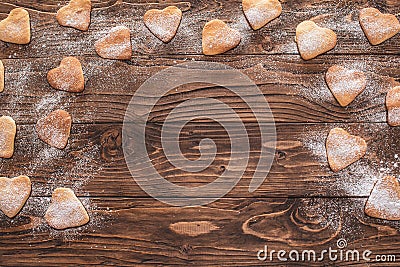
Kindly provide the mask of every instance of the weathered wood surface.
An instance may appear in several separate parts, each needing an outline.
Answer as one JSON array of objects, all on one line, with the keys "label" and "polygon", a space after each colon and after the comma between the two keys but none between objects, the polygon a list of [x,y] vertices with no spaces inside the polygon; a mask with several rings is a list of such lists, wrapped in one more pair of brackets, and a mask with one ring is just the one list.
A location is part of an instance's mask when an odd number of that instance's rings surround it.
[{"label": "weathered wood surface", "polygon": [[[29,45],[21,46],[0,42],[0,57],[6,66],[6,88],[0,97],[0,115],[10,115],[16,119],[18,126],[15,156],[9,160],[0,159],[0,176],[30,175],[33,183],[32,196],[20,214],[13,221],[0,214],[0,266],[69,266],[73,265],[160,266],[367,266],[397,266],[400,259],[400,223],[370,218],[364,214],[363,207],[376,178],[387,173],[398,175],[399,131],[386,125],[385,93],[400,81],[399,35],[378,46],[370,46],[358,23],[358,10],[369,5],[397,15],[400,11],[400,2],[396,0],[374,1],[340,1],[294,0],[282,1],[284,11],[280,17],[259,31],[251,30],[242,12],[240,0],[161,1],[157,3],[143,0],[93,0],[92,22],[88,33],[58,26],[54,13],[68,1],[5,0],[0,3],[0,19],[5,18],[10,10],[18,6],[27,8],[31,17],[33,39]],[[261,145],[260,133],[250,109],[239,98],[219,87],[196,84],[187,85],[165,95],[154,108],[148,123],[146,141],[152,161],[161,175],[170,181],[183,186],[203,185],[217,179],[225,169],[230,157],[230,143],[223,128],[207,121],[189,123],[181,133],[182,154],[191,160],[199,157],[199,142],[206,137],[214,140],[218,148],[215,160],[206,170],[195,175],[180,171],[166,160],[160,140],[161,124],[174,107],[186,100],[201,96],[213,97],[232,106],[246,124],[251,147],[249,164],[243,177],[229,194],[216,202],[200,208],[175,208],[150,198],[134,181],[126,165],[121,145],[121,129],[125,111],[131,98],[142,83],[160,70],[188,60],[220,62],[240,70],[254,80],[268,101],[277,124],[277,144],[274,162],[268,177],[257,191],[249,193],[248,186],[257,162]],[[396,255],[397,262],[348,262],[342,261],[302,262],[258,261],[256,252],[266,245],[273,250],[313,249],[318,252],[330,246],[335,249],[339,238],[347,239],[349,249],[372,250],[374,255]],[[73,187],[91,215],[91,222],[84,227],[65,231],[56,231],[49,228],[43,219],[52,190],[59,186]],[[327,164],[323,144],[330,129],[339,126],[367,139],[368,152],[361,161],[338,173],[331,172]],[[368,78],[367,90],[347,108],[340,107],[330,93],[324,81],[324,73],[332,64],[340,64],[365,70]],[[320,25],[332,28],[338,33],[338,46],[327,54],[307,62],[300,59],[294,40],[296,24],[310,18]],[[65,151],[51,149],[37,138],[34,128],[37,119],[55,108],[64,108],[72,114],[74,122],[71,139]],[[242,41],[239,47],[221,56],[208,57],[201,55],[201,31],[204,24],[214,18],[221,18],[242,33]],[[46,80],[46,72],[58,65],[63,56],[76,55],[82,62],[86,80],[86,90],[81,94],[69,94],[52,90]],[[175,39],[170,44],[164,44],[149,33],[142,21],[143,14],[150,8],[162,8],[174,3],[184,11],[182,23]],[[134,55],[131,61],[103,60],[96,56],[93,43],[112,27],[122,24],[131,28]]]},{"label": "weathered wood surface", "polygon": [[[222,57],[212,59],[238,69],[248,76],[257,84],[269,103],[276,122],[386,122],[385,96],[388,90],[399,83],[400,69],[398,68],[399,56],[355,56],[350,58],[346,56],[324,56],[309,62],[304,62],[296,56],[250,56]],[[168,67],[185,61],[185,57],[146,59],[135,60],[129,64],[125,62],[104,60],[91,57],[80,57],[85,74],[86,88],[82,94],[69,94],[52,89],[45,78],[49,70],[58,66],[62,56],[52,58],[19,60],[4,60],[6,71],[6,87],[1,97],[0,114],[13,116],[19,124],[31,124],[36,122],[43,112],[52,108],[63,107],[71,113],[74,123],[122,122],[129,102],[139,87],[151,76]],[[250,122],[255,121],[248,106],[244,105],[242,100],[226,89],[196,84],[189,84],[172,91],[161,99],[150,115],[150,122],[162,122],[172,109],[182,102],[195,97],[212,97],[230,105],[241,116],[243,121]],[[346,108],[341,107],[335,100],[327,86],[324,78],[327,70],[332,64],[340,64],[365,70],[368,80],[367,88],[355,101]],[[202,57],[192,57],[196,60],[202,60]],[[236,80],[230,83],[235,86]]]},{"label": "weathered wood surface", "polygon": [[10,57],[15,58],[58,56],[65,55],[95,55],[93,44],[97,39],[108,31],[111,27],[123,24],[132,30],[132,42],[135,56],[144,55],[170,55],[183,54],[188,55],[201,54],[201,30],[206,22],[215,18],[226,20],[231,26],[240,30],[242,37],[241,45],[226,55],[253,54],[297,54],[296,44],[294,40],[296,25],[305,20],[312,19],[324,26],[332,28],[338,35],[338,46],[327,54],[397,54],[399,49],[399,35],[381,45],[374,47],[369,44],[359,25],[358,18],[358,9],[369,6],[375,6],[386,12],[396,14],[400,12],[400,4],[397,0],[375,1],[318,1],[314,0],[300,1],[283,1],[283,12],[281,16],[266,27],[254,32],[247,23],[242,11],[240,1],[223,0],[219,1],[171,1],[184,11],[181,25],[177,35],[171,43],[166,45],[151,35],[142,22],[142,17],[149,8],[161,8],[171,3],[149,4],[144,1],[128,3],[117,1],[103,1],[95,2],[90,30],[85,33],[59,26],[55,18],[55,12],[68,1],[55,1],[50,5],[46,2],[22,1],[11,1],[7,0],[0,4],[1,20],[13,8],[17,6],[24,6],[29,9],[32,20],[32,42],[26,46],[0,44],[0,58]]},{"label": "weathered wood surface", "polygon": [[[245,174],[234,189],[227,195],[231,197],[275,197],[288,196],[293,197],[316,196],[354,196],[363,197],[368,196],[376,179],[382,174],[391,171],[395,172],[398,161],[395,156],[399,151],[398,129],[381,124],[277,124],[277,144],[275,157],[271,170],[262,186],[255,193],[249,193],[248,186],[259,159],[261,148],[261,141],[258,127],[250,125],[247,129],[250,143],[250,158]],[[78,194],[83,196],[87,193],[93,196],[116,197],[120,196],[135,197],[144,197],[148,195],[140,189],[132,177],[126,165],[122,148],[121,132],[122,124],[79,124],[73,126],[70,142],[64,151],[53,149],[38,139],[33,125],[18,126],[15,156],[9,160],[1,159],[1,172],[10,176],[29,174],[34,182],[33,196],[49,196],[56,186],[71,186],[76,189]],[[169,181],[186,186],[196,186],[211,182],[223,173],[231,157],[230,150],[230,140],[223,128],[215,124],[204,125],[190,124],[182,130],[180,143],[183,155],[189,159],[195,159],[200,156],[199,143],[203,138],[210,138],[216,143],[218,150],[214,161],[208,168],[198,174],[182,171],[170,164],[165,156],[160,139],[160,126],[152,124],[148,126],[146,140],[149,156],[157,171]],[[330,129],[338,126],[343,127],[353,134],[361,135],[368,142],[368,153],[361,161],[338,173],[333,173],[327,163],[324,148],[325,139]],[[153,180],[143,173],[139,178]],[[136,157],[144,157],[144,155],[132,155]]]},{"label": "weathered wood surface", "polygon": [[[106,198],[91,198],[91,202],[88,206],[92,219],[89,225],[73,231],[56,231],[48,229],[42,217],[49,199],[31,198],[19,217],[12,221],[2,219],[0,225],[0,233],[7,233],[2,236],[0,245],[2,265],[32,265],[36,262],[42,266],[75,264],[84,265],[114,265],[121,266],[144,265],[157,266],[166,264],[170,266],[273,266],[331,266],[332,262],[325,260],[321,262],[291,262],[283,264],[276,261],[259,261],[256,253],[266,245],[271,250],[297,250],[314,249],[317,253],[330,247],[337,248],[337,240],[345,236],[348,244],[347,249],[372,250],[374,256],[380,254],[392,254],[399,257],[400,238],[397,232],[399,227],[397,223],[384,222],[364,216],[362,210],[366,199],[323,199],[247,198],[223,199],[202,208],[176,208],[164,205],[152,199]],[[367,266],[365,261],[358,262],[337,262],[334,266]],[[370,262],[374,266],[397,266],[396,263],[388,263]]]}]

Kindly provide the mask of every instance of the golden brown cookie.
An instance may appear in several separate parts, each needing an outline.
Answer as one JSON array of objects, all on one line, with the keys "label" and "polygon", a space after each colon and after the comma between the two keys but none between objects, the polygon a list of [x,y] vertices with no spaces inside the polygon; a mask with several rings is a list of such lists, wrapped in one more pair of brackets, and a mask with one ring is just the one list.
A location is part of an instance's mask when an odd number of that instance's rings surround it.
[{"label": "golden brown cookie", "polygon": [[365,208],[365,212],[368,216],[381,219],[390,220],[400,220],[400,187],[399,182],[397,178],[392,176],[385,176],[375,184],[371,193],[366,203]]},{"label": "golden brown cookie", "polygon": [[215,55],[223,53],[229,50],[235,48],[239,44],[241,39],[239,31],[229,28],[226,23],[217,19],[212,20],[206,23],[203,29],[202,36],[202,47],[204,55]]},{"label": "golden brown cookie", "polygon": [[59,149],[63,149],[67,145],[70,134],[70,131],[72,123],[72,119],[69,113],[63,110],[55,110],[45,117],[38,120],[36,127],[36,131],[40,139],[51,146]]},{"label": "golden brown cookie", "polygon": [[31,182],[28,176],[20,176],[11,179],[3,177],[0,177],[0,210],[7,216],[11,218],[17,215],[21,209],[22,209],[30,195],[31,191]]},{"label": "golden brown cookie", "polygon": [[84,91],[84,77],[82,67],[80,62],[77,58],[73,57],[67,57],[61,60],[60,66],[56,68],[49,71],[47,75],[47,79],[50,85],[54,88],[58,90],[62,90],[64,91],[76,93]]},{"label": "golden brown cookie", "polygon": [[17,8],[12,10],[6,19],[0,21],[0,40],[11,43],[20,44],[29,44],[31,35],[30,30],[30,24],[29,13],[25,9],[21,8]]},{"label": "golden brown cookie", "polygon": [[146,26],[157,38],[166,43],[170,42],[176,34],[180,24],[182,16],[181,10],[175,6],[169,6],[162,10],[152,9],[147,11],[144,16],[144,22]]},{"label": "golden brown cookie", "polygon": [[301,57],[305,60],[309,60],[328,51],[332,49],[336,46],[337,41],[337,37],[335,33],[331,29],[325,28],[320,27],[312,21],[303,21],[297,26],[296,31],[296,40],[297,44]]},{"label": "golden brown cookie", "polygon": [[387,119],[390,126],[400,126],[400,86],[396,86],[388,91],[386,98],[386,106],[388,111],[388,115]]},{"label": "golden brown cookie", "polygon": [[0,61],[0,92],[3,92],[4,88],[5,73],[4,66],[1,60]]},{"label": "golden brown cookie", "polygon": [[87,31],[89,27],[90,22],[91,4],[91,0],[70,0],[69,4],[59,9],[56,16],[57,20],[60,25],[74,28],[83,31]]},{"label": "golden brown cookie", "polygon": [[364,139],[360,137],[348,134],[348,132],[341,128],[333,128],[330,132],[326,141],[326,148],[329,165],[334,172],[340,171],[353,163],[357,161],[365,155],[367,149],[367,145]]},{"label": "golden brown cookie", "polygon": [[124,26],[118,26],[113,28],[112,28],[108,34],[102,38],[98,40],[95,44],[95,49],[98,55],[101,57],[109,59],[131,59],[132,53],[132,49],[130,37],[130,32],[128,28]]},{"label": "golden brown cookie", "polygon": [[328,86],[332,93],[342,107],[349,105],[365,88],[366,86],[366,77],[364,72],[358,70],[352,69],[348,69],[344,67],[338,65],[334,65],[327,70],[326,77],[326,81]]},{"label": "golden brown cookie", "polygon": [[59,230],[76,227],[83,226],[89,222],[89,216],[86,210],[79,199],[77,198],[72,190],[68,188],[58,188],[54,190],[52,196],[51,203],[47,211],[46,210],[45,218],[48,224],[52,227]]},{"label": "golden brown cookie", "polygon": [[1,117],[0,118],[0,158],[11,158],[14,152],[14,144],[16,132],[16,126],[15,122],[11,117],[7,116],[3,116]]},{"label": "golden brown cookie", "polygon": [[281,3],[277,0],[242,0],[242,5],[244,13],[249,23],[254,30],[258,30],[274,19],[280,16],[282,9]]},{"label": "golden brown cookie", "polygon": [[360,11],[359,20],[360,24],[365,34],[369,41],[373,45],[377,45],[389,39],[395,35],[400,31],[400,23],[395,15],[389,14],[382,14],[378,9],[372,8],[365,8]]}]

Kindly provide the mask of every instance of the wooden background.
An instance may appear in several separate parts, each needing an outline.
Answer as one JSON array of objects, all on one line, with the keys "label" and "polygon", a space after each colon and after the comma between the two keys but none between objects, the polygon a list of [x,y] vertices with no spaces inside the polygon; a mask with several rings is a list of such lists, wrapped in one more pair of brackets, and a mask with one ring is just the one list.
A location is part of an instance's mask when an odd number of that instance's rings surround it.
[{"label": "wooden background", "polygon": [[[68,1],[22,0],[3,0],[0,4],[0,19],[4,19],[12,8],[25,7],[31,15],[32,42],[24,46],[0,42],[0,56],[6,68],[6,87],[0,98],[0,115],[10,115],[16,120],[18,127],[15,156],[9,160],[0,159],[0,175],[11,177],[28,173],[33,181],[32,196],[20,214],[12,220],[0,214],[0,266],[110,265],[191,266],[366,266],[365,262],[342,262],[302,263],[262,262],[257,259],[257,251],[267,245],[271,249],[314,249],[318,251],[335,245],[338,238],[346,238],[349,249],[370,249],[375,254],[394,254],[400,262],[400,223],[370,218],[364,214],[363,207],[374,182],[360,167],[347,169],[337,174],[332,173],[323,158],[315,154],[315,145],[308,140],[312,134],[326,135],[332,127],[341,126],[365,138],[370,150],[362,161],[368,168],[377,168],[378,176],[381,165],[392,160],[400,145],[398,129],[387,126],[384,102],[385,92],[400,81],[400,34],[375,48],[369,44],[358,23],[358,10],[364,7],[375,7],[384,12],[400,14],[400,2],[396,0],[371,1],[323,0],[282,0],[283,12],[279,18],[258,31],[251,30],[244,17],[239,0],[162,1],[138,0],[94,0],[90,30],[85,32],[59,26],[54,13]],[[210,96],[230,104],[247,124],[252,147],[252,157],[244,177],[230,193],[218,201],[203,207],[191,208],[171,207],[151,198],[136,185],[125,164],[121,143],[121,129],[125,110],[136,89],[147,79],[162,69],[189,60],[200,60],[221,62],[240,70],[256,82],[268,101],[275,117],[278,140],[275,160],[268,178],[256,192],[248,193],[248,187],[260,147],[259,133],[248,108],[240,104],[240,99],[220,88],[194,85],[167,94],[154,109],[149,121],[147,139],[153,161],[162,176],[178,184],[192,186],[208,183],[220,176],[229,160],[229,143],[222,129],[209,122],[190,123],[182,132],[182,152],[189,158],[199,156],[198,145],[200,140],[207,137],[214,139],[218,146],[217,158],[209,168],[197,175],[182,173],[166,161],[159,140],[161,123],[173,107],[188,99],[199,96]],[[51,230],[42,219],[53,189],[59,186],[71,186],[89,210],[92,221],[84,227],[63,231]],[[369,87],[347,108],[340,107],[330,94],[324,82],[324,73],[333,64],[356,66],[367,72]],[[296,25],[307,18],[337,31],[339,45],[332,51],[306,63],[299,57],[294,39]],[[65,151],[51,150],[35,136],[34,125],[38,118],[57,108],[64,108],[73,115],[72,137]],[[239,47],[223,55],[210,57],[201,55],[201,30],[205,22],[215,18],[223,19],[241,32],[243,38]],[[47,71],[57,66],[62,58],[68,55],[78,56],[85,71],[86,89],[82,94],[68,94],[52,90],[45,79]],[[183,10],[183,20],[175,38],[170,44],[164,44],[151,35],[142,23],[142,16],[149,8],[162,8],[173,3]],[[93,43],[115,25],[126,25],[132,32],[133,56],[131,61],[103,60],[96,55]],[[370,262],[370,266],[398,266],[399,263]],[[395,168],[388,171],[398,176]]]}]

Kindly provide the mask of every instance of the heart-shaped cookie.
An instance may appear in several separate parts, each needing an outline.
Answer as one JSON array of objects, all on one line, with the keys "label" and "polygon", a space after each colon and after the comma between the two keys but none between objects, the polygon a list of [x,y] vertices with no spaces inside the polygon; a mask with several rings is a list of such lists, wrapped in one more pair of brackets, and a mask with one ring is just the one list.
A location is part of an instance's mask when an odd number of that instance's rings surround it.
[{"label": "heart-shaped cookie", "polygon": [[47,75],[47,79],[50,85],[54,88],[58,90],[62,90],[64,91],[76,93],[84,91],[84,77],[82,67],[80,62],[77,58],[73,57],[67,57],[61,60],[60,66],[56,68],[49,71]]},{"label": "heart-shaped cookie", "polygon": [[65,6],[58,10],[56,17],[57,20],[60,25],[74,28],[83,31],[87,31],[89,27],[90,22],[91,4],[91,0],[71,0],[68,5]]},{"label": "heart-shaped cookie", "polygon": [[257,30],[261,28],[269,22],[281,15],[282,9],[281,3],[277,0],[243,0],[242,5],[244,13],[252,29]]},{"label": "heart-shaped cookie", "polygon": [[342,107],[349,105],[365,88],[366,86],[366,77],[364,72],[358,70],[352,69],[348,69],[344,67],[338,65],[334,65],[327,70],[326,77],[326,81],[328,86],[332,93]]},{"label": "heart-shaped cookie", "polygon": [[320,27],[312,21],[303,21],[297,26],[296,31],[296,40],[297,44],[301,57],[305,60],[309,60],[332,49],[336,46],[337,41],[337,37],[335,33],[331,29],[325,28]]},{"label": "heart-shaped cookie", "polygon": [[28,176],[20,176],[11,179],[3,177],[0,177],[0,210],[7,216],[11,218],[17,215],[21,209],[22,209],[31,193],[31,182]]},{"label": "heart-shaped cookie", "polygon": [[63,110],[55,110],[45,117],[38,120],[36,127],[36,131],[40,139],[51,146],[59,149],[63,149],[67,144],[70,135],[70,131],[72,123],[72,119],[69,113]]},{"label": "heart-shaped cookie", "polygon": [[396,86],[388,91],[386,98],[386,106],[388,111],[388,115],[387,120],[388,118],[388,124],[391,126],[400,126],[400,86]]},{"label": "heart-shaped cookie", "polygon": [[68,188],[58,188],[54,190],[52,196],[51,203],[46,211],[45,218],[48,224],[52,227],[59,230],[76,227],[83,226],[89,222],[89,218],[88,214],[86,210],[79,199],[77,198],[72,190]]},{"label": "heart-shaped cookie", "polygon": [[15,122],[11,117],[7,116],[3,116],[1,117],[0,118],[0,158],[11,158],[14,152],[14,144],[16,132],[16,126]]},{"label": "heart-shaped cookie", "polygon": [[204,55],[215,55],[223,53],[227,51],[236,47],[240,43],[241,39],[239,31],[232,29],[226,25],[226,23],[218,19],[213,20],[206,23],[203,29],[202,36],[202,47]]},{"label": "heart-shaped cookie", "polygon": [[113,28],[112,28],[108,34],[102,38],[98,40],[95,44],[95,49],[98,55],[101,57],[109,59],[131,59],[132,53],[132,49],[130,37],[130,32],[128,28],[124,26],[118,26]]},{"label": "heart-shaped cookie", "polygon": [[166,43],[170,42],[176,34],[180,24],[182,16],[181,10],[175,6],[169,6],[162,10],[152,9],[147,11],[144,16],[144,22],[146,26],[157,38]]},{"label": "heart-shaped cookie", "polygon": [[326,148],[329,165],[334,172],[340,171],[353,163],[357,161],[365,155],[367,149],[367,145],[364,139],[360,137],[348,134],[348,132],[341,128],[333,128],[330,132],[326,141]]},{"label": "heart-shaped cookie", "polygon": [[390,220],[400,220],[400,186],[399,182],[397,178],[392,176],[385,176],[375,184],[371,193],[366,203],[365,208],[365,212],[368,216],[381,219]]},{"label": "heart-shaped cookie", "polygon": [[378,9],[374,8],[365,8],[360,11],[359,20],[360,24],[365,34],[369,41],[373,45],[377,45],[389,39],[395,35],[400,31],[400,23],[395,15],[389,14],[382,14]]},{"label": "heart-shaped cookie", "polygon": [[4,66],[1,60],[0,61],[0,92],[3,92],[4,88],[4,82],[5,76],[4,78],[5,73]]},{"label": "heart-shaped cookie", "polygon": [[0,21],[0,40],[11,43],[20,44],[29,44],[31,35],[30,30],[30,24],[29,13],[25,9],[21,8],[17,8],[12,10],[6,19]]}]

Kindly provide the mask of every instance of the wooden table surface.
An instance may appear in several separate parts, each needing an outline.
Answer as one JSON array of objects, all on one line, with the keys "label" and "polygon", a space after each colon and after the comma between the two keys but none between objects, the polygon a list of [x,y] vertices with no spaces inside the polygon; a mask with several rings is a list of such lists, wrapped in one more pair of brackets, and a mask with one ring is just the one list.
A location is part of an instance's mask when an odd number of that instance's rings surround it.
[{"label": "wooden table surface", "polygon": [[[337,246],[337,240],[344,238],[349,249],[370,250],[376,255],[395,255],[400,263],[400,223],[370,218],[364,214],[363,208],[374,182],[382,174],[400,175],[397,166],[400,143],[399,129],[387,126],[384,99],[387,91],[400,81],[400,34],[378,46],[370,46],[358,23],[358,10],[364,7],[376,7],[382,11],[399,15],[400,0],[346,0],[282,0],[283,12],[280,17],[258,31],[253,31],[246,22],[239,0],[168,0],[159,2],[148,0],[94,0],[90,30],[83,32],[60,26],[55,19],[55,12],[68,1],[24,0],[3,0],[0,4],[0,19],[4,19],[12,8],[24,6],[30,13],[33,39],[29,45],[16,45],[0,42],[0,56],[6,68],[6,87],[0,98],[0,114],[13,116],[17,124],[16,150],[12,159],[0,159],[0,176],[30,175],[33,185],[32,194],[22,212],[12,220],[0,214],[0,266],[73,266],[77,265],[156,266],[351,266],[400,266],[394,262],[348,262],[344,261],[300,262],[259,261],[256,253],[266,245],[272,250],[313,249],[317,251]],[[198,143],[205,138],[212,138],[218,146],[216,158],[209,168],[199,173],[186,173],[177,169],[165,158],[159,138],[163,120],[174,107],[186,100],[201,96],[212,97],[232,106],[246,124],[251,145],[251,157],[245,173],[236,187],[222,199],[202,207],[182,208],[166,205],[150,197],[136,184],[127,167],[123,156],[121,130],[125,111],[132,96],[142,83],[159,71],[173,65],[192,60],[224,63],[246,74],[257,84],[269,103],[275,118],[277,133],[276,155],[268,178],[256,192],[249,193],[248,186],[257,162],[260,149],[260,134],[248,106],[242,104],[240,98],[219,87],[192,84],[167,94],[156,105],[149,119],[146,139],[154,166],[163,177],[179,185],[194,186],[210,183],[221,174],[229,162],[229,140],[221,127],[206,121],[192,123],[183,128],[181,143],[182,153],[189,158],[199,156]],[[53,190],[61,185],[73,188],[90,213],[91,221],[84,227],[62,231],[50,229],[43,218]],[[324,156],[323,143],[329,130],[337,125],[365,138],[368,144],[368,154],[359,162],[338,173],[331,172]],[[347,108],[340,107],[330,93],[324,81],[324,73],[333,64],[354,66],[365,71],[368,79],[367,89]],[[338,44],[335,49],[310,61],[304,61],[299,57],[294,39],[296,25],[307,18],[338,33]],[[39,117],[59,107],[70,112],[73,118],[72,134],[66,150],[52,149],[37,139],[34,126]],[[241,32],[243,42],[235,49],[219,56],[203,56],[201,52],[201,31],[204,23],[215,18],[222,19]],[[70,55],[78,57],[82,63],[86,80],[86,90],[78,95],[54,91],[45,80],[47,72],[58,65],[62,57]],[[172,3],[183,10],[182,24],[174,40],[167,45],[159,41],[145,27],[141,18],[148,9],[166,7]],[[133,58],[129,61],[106,60],[96,56],[93,43],[112,27],[125,24],[132,32]]]}]

